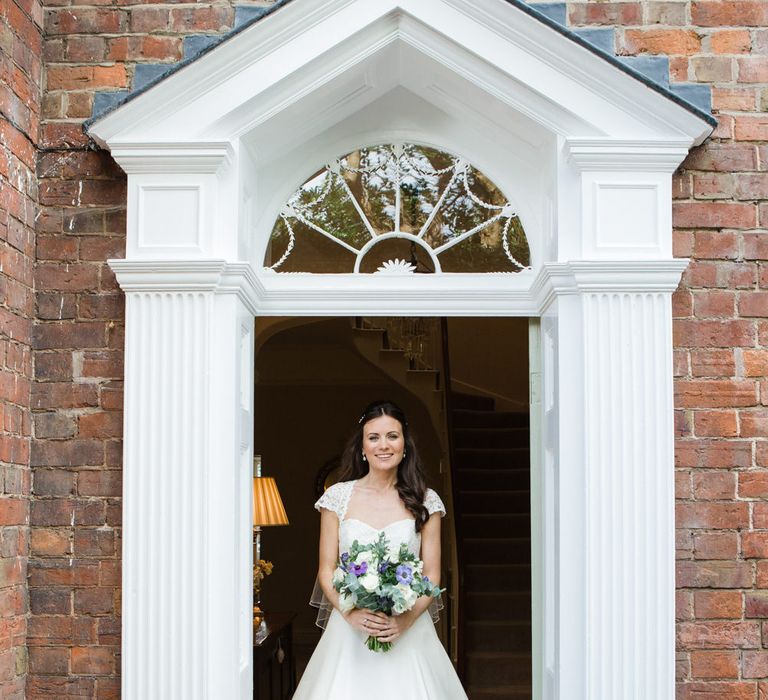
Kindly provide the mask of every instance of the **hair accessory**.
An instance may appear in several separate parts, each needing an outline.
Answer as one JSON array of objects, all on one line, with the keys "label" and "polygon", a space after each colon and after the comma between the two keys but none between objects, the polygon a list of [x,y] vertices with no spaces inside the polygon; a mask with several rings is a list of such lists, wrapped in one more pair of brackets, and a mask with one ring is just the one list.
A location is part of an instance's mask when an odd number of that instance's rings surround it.
[{"label": "hair accessory", "polygon": [[358,424],[360,424],[364,421],[365,415],[366,414],[362,414],[359,419],[358,422]]}]

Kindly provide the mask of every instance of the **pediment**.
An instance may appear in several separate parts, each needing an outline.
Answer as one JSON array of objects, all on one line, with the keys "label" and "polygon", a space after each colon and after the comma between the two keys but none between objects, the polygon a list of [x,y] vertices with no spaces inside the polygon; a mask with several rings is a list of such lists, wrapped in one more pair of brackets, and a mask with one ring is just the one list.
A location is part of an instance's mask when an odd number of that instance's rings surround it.
[{"label": "pediment", "polygon": [[402,87],[443,112],[505,125],[530,142],[551,136],[573,139],[614,139],[673,142],[687,148],[702,141],[711,131],[712,119],[580,41],[515,0],[290,0],[192,61],[182,65],[152,86],[87,124],[89,134],[106,147],[130,143],[216,142],[242,139],[273,144],[307,138],[361,111]]}]

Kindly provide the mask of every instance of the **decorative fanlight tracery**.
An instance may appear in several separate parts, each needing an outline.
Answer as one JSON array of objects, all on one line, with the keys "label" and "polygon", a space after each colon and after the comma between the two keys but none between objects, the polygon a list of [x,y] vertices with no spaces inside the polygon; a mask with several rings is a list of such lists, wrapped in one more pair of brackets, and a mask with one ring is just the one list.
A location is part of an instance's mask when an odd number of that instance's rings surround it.
[{"label": "decorative fanlight tracery", "polygon": [[275,272],[343,272],[389,274],[456,272],[517,272],[530,266],[530,255],[526,238],[518,216],[509,202],[491,180],[465,160],[442,151],[412,144],[396,144],[361,148],[328,164],[307,180],[285,204],[273,229],[265,258],[265,268]]}]

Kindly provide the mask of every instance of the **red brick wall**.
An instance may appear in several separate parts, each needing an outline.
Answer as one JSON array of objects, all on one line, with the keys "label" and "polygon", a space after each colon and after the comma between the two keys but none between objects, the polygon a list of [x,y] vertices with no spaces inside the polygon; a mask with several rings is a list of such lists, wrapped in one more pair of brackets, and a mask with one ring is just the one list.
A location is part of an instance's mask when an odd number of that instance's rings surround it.
[{"label": "red brick wall", "polygon": [[191,33],[215,34],[232,28],[235,13],[230,2],[198,2],[163,4],[138,0],[111,6],[89,0],[45,0],[44,56],[46,80],[42,107],[41,150],[37,166],[41,211],[38,219],[36,284],[37,322],[34,331],[35,383],[31,392],[35,438],[30,455],[34,478],[30,523],[31,528],[28,698],[118,698],[120,693],[120,558],[123,317],[124,299],[105,260],[124,255],[126,179],[107,153],[95,149],[82,132],[82,121],[91,115],[94,91],[129,88],[137,63],[175,62],[182,58],[182,37]]},{"label": "red brick wall", "polygon": [[678,698],[690,700],[763,700],[768,694],[768,426],[768,190],[768,88],[768,3],[760,1],[732,2],[709,0],[701,2],[602,3],[571,6],[571,18],[609,24],[620,20],[629,25],[616,32],[619,53],[669,54],[673,81],[712,84],[714,111],[720,122],[713,138],[690,155],[674,181],[675,254],[694,258],[674,299],[677,447],[676,451],[678,584],[677,601]]},{"label": "red brick wall", "polygon": [[[768,2],[762,0],[688,2],[684,1],[569,3],[571,25],[616,27],[616,48],[622,55],[668,54],[673,81],[711,84],[720,126],[712,140],[692,154],[675,180],[675,252],[695,258],[675,299],[679,580],[679,698],[741,700],[768,697],[768,482],[767,353],[768,272],[765,267],[768,208],[768,116],[761,113],[768,99]],[[38,169],[41,207],[37,230],[35,377],[32,399],[35,437],[31,457],[34,478],[31,529],[28,698],[119,696],[120,443],[122,355],[122,298],[104,261],[123,252],[125,180],[107,154],[90,149],[80,124],[90,114],[94,91],[129,87],[137,62],[178,61],[186,33],[218,33],[232,26],[234,15],[230,1],[167,4],[133,0],[111,5],[83,0],[46,0],[44,52],[46,75]],[[28,262],[17,244],[8,248]]]},{"label": "red brick wall", "polygon": [[40,112],[42,10],[37,0],[6,0],[0,3],[0,698],[18,700],[23,699],[27,669],[27,652],[26,648],[28,599],[26,584],[29,539],[30,449],[31,436],[30,389],[32,378],[32,331],[34,312],[33,280],[35,247],[34,223],[37,203],[37,185],[35,175],[36,146]]}]

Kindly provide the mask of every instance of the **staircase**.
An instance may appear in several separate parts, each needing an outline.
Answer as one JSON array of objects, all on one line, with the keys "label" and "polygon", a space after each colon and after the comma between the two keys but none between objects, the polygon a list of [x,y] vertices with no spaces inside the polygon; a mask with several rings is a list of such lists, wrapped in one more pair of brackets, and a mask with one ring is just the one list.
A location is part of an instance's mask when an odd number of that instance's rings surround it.
[{"label": "staircase", "polygon": [[464,680],[470,700],[528,700],[532,698],[530,505],[529,415],[525,414],[496,412],[493,399],[453,393],[451,403],[455,461],[455,496],[461,519],[459,551],[463,552],[464,628],[463,652],[464,660]]}]

